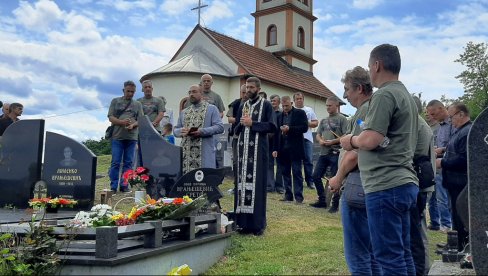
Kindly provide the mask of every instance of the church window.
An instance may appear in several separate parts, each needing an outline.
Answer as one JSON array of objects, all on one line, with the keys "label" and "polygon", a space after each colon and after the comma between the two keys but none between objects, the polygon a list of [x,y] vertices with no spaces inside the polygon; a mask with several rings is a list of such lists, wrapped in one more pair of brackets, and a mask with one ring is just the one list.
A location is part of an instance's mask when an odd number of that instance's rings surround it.
[{"label": "church window", "polygon": [[267,46],[276,45],[277,43],[277,28],[275,25],[271,25],[268,27],[267,34]]},{"label": "church window", "polygon": [[303,28],[301,27],[298,28],[297,39],[297,46],[301,48],[305,48],[305,33]]},{"label": "church window", "polygon": [[263,3],[272,1],[270,0],[263,0]]},{"label": "church window", "polygon": [[307,6],[308,6],[308,0],[298,0],[298,2],[300,2]]}]

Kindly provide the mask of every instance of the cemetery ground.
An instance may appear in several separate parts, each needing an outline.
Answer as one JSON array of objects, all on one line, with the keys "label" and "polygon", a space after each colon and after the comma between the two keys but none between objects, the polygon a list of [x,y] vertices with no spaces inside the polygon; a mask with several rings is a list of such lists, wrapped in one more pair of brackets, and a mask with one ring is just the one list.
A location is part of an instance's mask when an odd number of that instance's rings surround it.
[{"label": "cemetery ground", "polygon": [[[339,213],[329,214],[326,209],[318,209],[307,206],[316,200],[316,191],[304,187],[305,200],[303,205],[278,201],[283,196],[277,193],[268,194],[267,209],[267,228],[264,235],[258,236],[236,234],[232,236],[232,244],[220,261],[208,270],[206,275],[228,275],[275,274],[310,275],[321,274],[349,274],[345,261],[343,251],[342,227]],[[441,260],[440,256],[435,254],[436,243],[446,242],[446,233],[429,231],[429,249],[431,262],[435,260]],[[231,179],[225,178],[224,183],[219,186],[224,196],[221,200],[222,209],[232,211],[233,207],[233,197],[226,192],[234,186]],[[97,174],[106,174],[110,165],[110,156],[98,156]],[[109,187],[108,177],[97,179],[95,204],[100,203],[100,192],[104,189]],[[128,199],[121,201],[116,208],[127,212],[134,200]],[[113,197],[112,204],[125,197],[134,196],[133,194],[118,193]]]}]

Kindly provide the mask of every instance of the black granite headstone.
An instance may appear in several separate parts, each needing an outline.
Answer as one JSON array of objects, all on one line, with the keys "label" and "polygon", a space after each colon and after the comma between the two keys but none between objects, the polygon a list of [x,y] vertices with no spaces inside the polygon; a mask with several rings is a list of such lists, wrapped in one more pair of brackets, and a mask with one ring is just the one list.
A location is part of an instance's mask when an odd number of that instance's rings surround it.
[{"label": "black granite headstone", "polygon": [[488,172],[487,168],[488,160],[488,107],[478,116],[473,125],[468,136],[468,182],[469,222],[470,242],[473,261],[473,265],[477,275],[488,275],[488,200],[485,198],[488,193]]},{"label": "black granite headstone", "polygon": [[230,143],[228,143],[229,130],[231,126],[231,124],[224,124],[224,132],[220,134],[214,136],[216,140],[216,158],[217,168],[219,168],[227,166],[232,166],[232,162],[226,162],[229,164],[226,164],[225,159],[225,152],[227,149]]},{"label": "black granite headstone", "polygon": [[86,210],[91,208],[94,203],[95,194],[96,174],[97,158],[86,146],[71,138],[52,132],[46,132],[46,136],[43,171],[42,177],[47,184],[47,195],[52,198],[59,197],[74,199],[79,203],[73,208],[79,210]]},{"label": "black granite headstone", "polygon": [[181,147],[168,143],[153,127],[147,116],[145,116],[138,119],[139,126],[140,148],[142,155],[142,160],[143,166],[149,169],[149,174],[154,177],[154,182],[147,186],[147,193],[153,198],[158,198],[167,196],[177,179],[181,177],[182,159],[182,151]]},{"label": "black granite headstone", "polygon": [[29,199],[33,198],[33,194],[34,184],[41,178],[42,146],[44,134],[44,120],[21,120],[14,123],[7,128],[0,140],[0,207],[7,205],[11,205],[20,208],[27,208]]},{"label": "black granite headstone", "polygon": [[222,197],[223,195],[218,187],[222,183],[224,176],[225,172],[224,168],[217,169],[207,168],[202,168],[193,170],[187,173],[180,178],[174,186],[169,195],[171,197],[182,197],[186,195],[194,199],[198,197],[203,194],[207,194],[207,198],[210,203],[214,202]]}]

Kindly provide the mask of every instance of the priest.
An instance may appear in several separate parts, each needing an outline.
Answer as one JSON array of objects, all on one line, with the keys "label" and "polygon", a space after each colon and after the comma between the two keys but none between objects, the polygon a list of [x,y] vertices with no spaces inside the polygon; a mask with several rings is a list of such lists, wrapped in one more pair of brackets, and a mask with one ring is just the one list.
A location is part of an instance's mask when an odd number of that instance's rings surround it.
[{"label": "priest", "polygon": [[183,152],[183,174],[195,169],[202,168],[216,168],[215,150],[213,136],[224,132],[224,126],[217,107],[203,100],[203,94],[200,86],[195,84],[190,87],[188,92],[191,105],[181,111],[177,124],[174,130],[175,137],[182,137],[181,145]]},{"label": "priest", "polygon": [[259,79],[255,77],[251,77],[246,80],[246,91],[248,99],[245,103],[240,106],[237,114],[236,121],[240,122],[235,129],[235,134],[238,135],[237,189],[235,189],[235,198],[234,202],[236,223],[240,232],[247,234],[262,235],[266,227],[266,210],[268,149],[269,148],[267,134],[275,131],[276,125],[273,118],[273,110],[271,104],[263,98],[257,95],[260,90],[261,83]]}]

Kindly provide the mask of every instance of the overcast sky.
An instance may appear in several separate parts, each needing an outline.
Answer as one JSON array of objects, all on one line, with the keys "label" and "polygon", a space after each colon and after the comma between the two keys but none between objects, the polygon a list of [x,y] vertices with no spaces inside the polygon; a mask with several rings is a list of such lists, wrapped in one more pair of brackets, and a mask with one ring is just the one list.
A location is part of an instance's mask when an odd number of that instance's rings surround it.
[{"label": "overcast sky", "polygon": [[[0,101],[24,103],[24,118],[45,118],[47,130],[63,134],[78,140],[99,139],[109,124],[106,115],[111,98],[121,95],[122,84],[126,79],[138,80],[143,75],[168,63],[171,58],[197,23],[197,13],[189,10],[197,5],[198,0],[143,0],[137,1],[115,0],[24,1],[2,0],[0,6]],[[390,43],[398,46],[402,57],[401,79],[411,92],[421,93],[424,100],[439,98],[444,94],[451,99],[463,95],[463,87],[455,77],[464,69],[462,65],[454,62],[464,50],[467,41],[488,42],[488,0],[321,0],[314,3],[314,14],[317,18],[314,27],[314,58],[318,61],[314,67],[314,75],[340,97],[343,93],[341,77],[346,70],[358,65],[366,67],[370,50],[380,43]],[[255,0],[203,0],[209,6],[202,11],[202,25],[253,45],[254,19],[250,14],[255,11]],[[355,110],[349,106],[342,110],[351,115]],[[142,97],[139,84],[135,98]]]}]

